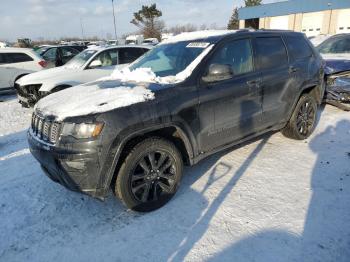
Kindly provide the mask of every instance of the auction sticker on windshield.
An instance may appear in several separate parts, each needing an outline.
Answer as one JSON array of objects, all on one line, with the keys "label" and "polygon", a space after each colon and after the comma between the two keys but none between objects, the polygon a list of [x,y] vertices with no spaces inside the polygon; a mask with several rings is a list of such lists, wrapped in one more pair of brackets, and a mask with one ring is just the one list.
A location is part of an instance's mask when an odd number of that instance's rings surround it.
[{"label": "auction sticker on windshield", "polygon": [[210,44],[211,43],[203,42],[191,42],[193,43],[189,43],[186,47],[191,48],[207,48]]}]

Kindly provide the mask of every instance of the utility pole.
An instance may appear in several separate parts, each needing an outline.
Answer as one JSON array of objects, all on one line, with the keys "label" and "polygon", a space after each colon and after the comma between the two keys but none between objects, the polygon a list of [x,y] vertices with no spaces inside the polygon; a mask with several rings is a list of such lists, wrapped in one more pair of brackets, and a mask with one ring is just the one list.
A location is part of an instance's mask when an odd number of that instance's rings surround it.
[{"label": "utility pole", "polygon": [[112,0],[112,4],[113,14],[114,22],[114,26],[115,40],[117,40],[116,24],[115,14],[114,5],[114,0]]},{"label": "utility pole", "polygon": [[84,40],[85,39],[83,25],[82,19],[80,16],[80,23],[81,27],[82,39]]}]

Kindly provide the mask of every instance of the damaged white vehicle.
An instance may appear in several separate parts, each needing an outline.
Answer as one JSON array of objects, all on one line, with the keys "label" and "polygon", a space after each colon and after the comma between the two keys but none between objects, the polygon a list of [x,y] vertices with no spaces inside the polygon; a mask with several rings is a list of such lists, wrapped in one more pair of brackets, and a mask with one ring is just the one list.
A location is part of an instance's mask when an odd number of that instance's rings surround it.
[{"label": "damaged white vehicle", "polygon": [[117,68],[121,69],[138,58],[151,49],[151,47],[145,46],[119,46],[106,48],[98,47],[90,48],[82,52],[76,56],[65,65],[60,67],[49,69],[44,72],[33,73],[22,78],[16,82],[15,87],[19,101],[24,107],[33,107],[37,101],[46,96],[52,93],[57,92],[70,87],[93,81],[102,77],[108,76]]}]

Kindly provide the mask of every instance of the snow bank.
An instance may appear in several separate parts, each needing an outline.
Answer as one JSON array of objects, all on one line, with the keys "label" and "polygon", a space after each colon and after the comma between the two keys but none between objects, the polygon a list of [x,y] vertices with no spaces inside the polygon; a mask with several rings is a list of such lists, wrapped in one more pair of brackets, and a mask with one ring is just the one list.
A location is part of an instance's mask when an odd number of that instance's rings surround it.
[{"label": "snow bank", "polygon": [[52,115],[56,117],[57,121],[60,121],[68,117],[71,117],[85,115],[96,113],[105,112],[118,108],[124,107],[129,105],[143,102],[154,99],[154,93],[145,87],[144,86],[128,87],[122,86],[110,88],[101,88],[98,84],[90,85],[82,85],[67,89],[57,93],[55,93],[40,100],[35,107],[35,110],[38,110],[45,115]]},{"label": "snow bank", "polygon": [[159,44],[166,44],[179,42],[184,41],[190,41],[195,40],[209,38],[207,37],[219,36],[228,34],[236,32],[236,30],[205,30],[203,31],[187,32],[171,37],[166,40],[163,41]]}]

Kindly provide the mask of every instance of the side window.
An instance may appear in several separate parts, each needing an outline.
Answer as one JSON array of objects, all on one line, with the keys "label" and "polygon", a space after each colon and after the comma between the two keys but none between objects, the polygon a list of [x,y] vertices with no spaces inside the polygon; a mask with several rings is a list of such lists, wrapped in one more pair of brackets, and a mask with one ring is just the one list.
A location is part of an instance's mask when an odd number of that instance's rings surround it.
[{"label": "side window", "polygon": [[242,39],[240,40],[236,40],[228,43],[224,45],[221,49],[216,52],[209,63],[209,65],[214,64],[222,64],[229,65],[232,67],[234,75],[238,75],[246,73],[253,71],[253,57],[250,43],[250,39]]},{"label": "side window", "polygon": [[51,61],[55,61],[56,59],[57,48],[51,48],[49,49],[42,55],[45,60]]},{"label": "side window", "polygon": [[1,53],[0,54],[0,64],[4,64],[8,62],[6,62],[6,58],[5,54]]},{"label": "side window", "polygon": [[306,58],[312,56],[312,51],[309,45],[306,41],[303,36],[287,36],[283,37],[285,38],[288,50],[291,58],[295,59],[299,59]]},{"label": "side window", "polygon": [[79,53],[79,51],[75,49],[68,47],[63,47],[61,48],[62,54],[62,56],[65,57],[70,57],[74,56]]},{"label": "side window", "polygon": [[119,49],[119,64],[125,64],[130,63],[134,61],[142,55],[144,54],[143,49],[139,48],[123,48]]},{"label": "side window", "polygon": [[109,66],[117,65],[118,63],[118,50],[116,49],[110,49],[112,50],[107,50],[102,52],[95,57],[91,63],[95,62],[94,61],[98,60],[102,63],[101,64],[102,67]]},{"label": "side window", "polygon": [[31,57],[24,53],[8,53],[6,54],[8,63],[17,63],[33,61],[33,59]]},{"label": "side window", "polygon": [[271,69],[280,67],[288,64],[288,60],[286,50],[283,42],[280,37],[260,37],[255,39],[255,45],[257,60],[257,67],[260,69]]}]

